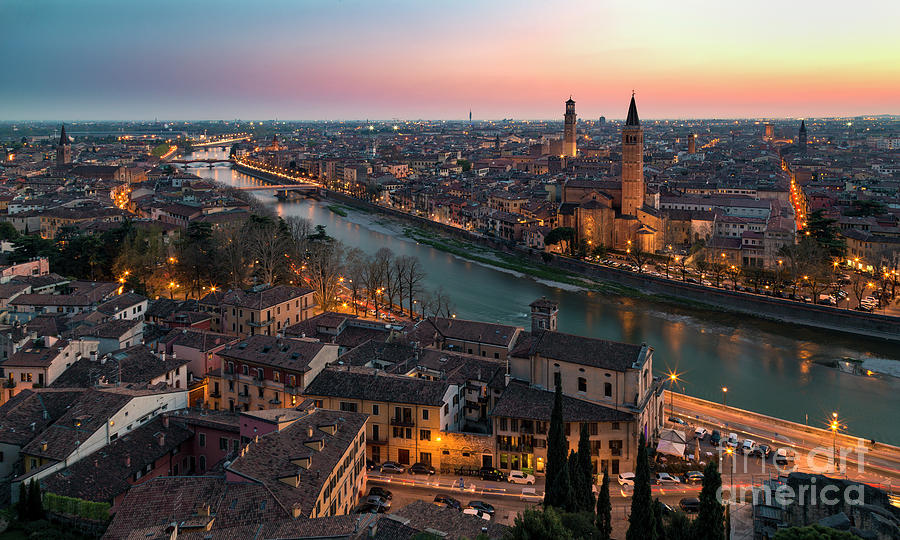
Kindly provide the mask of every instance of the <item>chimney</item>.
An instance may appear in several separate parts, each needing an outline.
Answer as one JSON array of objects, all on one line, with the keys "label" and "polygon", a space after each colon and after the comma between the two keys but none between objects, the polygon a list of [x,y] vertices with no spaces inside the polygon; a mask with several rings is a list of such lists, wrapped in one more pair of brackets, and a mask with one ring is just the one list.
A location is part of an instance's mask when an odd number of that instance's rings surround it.
[{"label": "chimney", "polygon": [[130,467],[131,465],[131,459],[130,454],[126,454],[125,459],[125,467]]},{"label": "chimney", "polygon": [[371,538],[375,538],[377,534],[377,521],[376,521],[368,525],[368,537]]},{"label": "chimney", "polygon": [[173,350],[173,352],[171,354],[171,358],[174,362],[175,361],[177,357],[177,353]]},{"label": "chimney", "polygon": [[41,441],[41,450],[42,452],[46,452],[48,447],[48,445],[47,441]]},{"label": "chimney", "polygon": [[162,421],[162,423],[163,427],[168,428],[169,426],[169,420],[168,416],[163,416]]},{"label": "chimney", "polygon": [[313,436],[314,432],[314,428],[311,426],[310,425],[307,429],[307,433],[309,438],[310,438]]},{"label": "chimney", "polygon": [[166,354],[165,350],[162,351],[161,359],[164,363],[166,360]]},{"label": "chimney", "polygon": [[161,447],[165,445],[165,434],[163,433],[157,433],[157,438],[159,446]]}]

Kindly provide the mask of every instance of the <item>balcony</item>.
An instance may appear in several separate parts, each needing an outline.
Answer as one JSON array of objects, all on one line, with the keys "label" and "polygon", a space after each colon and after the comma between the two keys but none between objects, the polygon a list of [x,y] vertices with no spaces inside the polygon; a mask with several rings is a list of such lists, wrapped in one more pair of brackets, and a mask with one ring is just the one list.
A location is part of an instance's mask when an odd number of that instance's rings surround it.
[{"label": "balcony", "polygon": [[532,453],[535,445],[527,443],[521,442],[517,444],[505,443],[497,443],[498,451],[519,452]]},{"label": "balcony", "polygon": [[378,438],[372,437],[374,436],[367,435],[366,442],[370,444],[387,444],[387,437],[384,435],[379,435]]},{"label": "balcony", "polygon": [[17,384],[15,380],[13,379],[6,379],[3,386],[6,388],[15,388]]},{"label": "balcony", "polygon": [[280,398],[276,397],[276,398],[269,400],[269,402],[270,404],[278,406],[282,404],[282,400],[281,402]]},{"label": "balcony", "polygon": [[414,427],[416,422],[410,417],[395,417],[391,419],[390,423],[392,426],[409,427]]},{"label": "balcony", "polygon": [[217,398],[215,399],[221,398],[221,393],[219,390],[215,390],[211,392],[210,391],[209,397],[212,398]]},{"label": "balcony", "polygon": [[243,403],[250,403],[251,399],[251,397],[249,393],[239,393],[237,397],[238,398],[238,402]]},{"label": "balcony", "polygon": [[267,327],[274,323],[274,319],[271,318],[264,321],[249,321],[247,324],[252,327],[262,328]]}]

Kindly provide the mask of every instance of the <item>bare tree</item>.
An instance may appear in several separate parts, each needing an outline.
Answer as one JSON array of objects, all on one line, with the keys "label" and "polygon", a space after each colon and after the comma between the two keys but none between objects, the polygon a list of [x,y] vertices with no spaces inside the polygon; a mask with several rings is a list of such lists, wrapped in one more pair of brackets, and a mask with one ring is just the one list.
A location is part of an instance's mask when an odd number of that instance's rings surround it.
[{"label": "bare tree", "polygon": [[675,263],[681,274],[682,281],[686,281],[687,267],[689,256],[685,255],[681,256],[675,256]]},{"label": "bare tree", "polygon": [[294,248],[294,255],[300,260],[305,259],[308,255],[307,251],[310,243],[310,237],[314,232],[314,227],[309,219],[297,216],[290,216],[285,219],[285,224]]},{"label": "bare tree", "polygon": [[247,243],[243,225],[231,225],[219,230],[215,234],[215,241],[221,247],[219,251],[220,261],[220,266],[222,270],[223,278],[230,288],[240,289],[245,286],[248,274]]},{"label": "bare tree", "polygon": [[643,268],[651,258],[651,254],[644,251],[641,246],[639,241],[635,242],[628,241],[628,246],[626,250],[626,254],[628,258],[637,268],[638,273],[643,273]]},{"label": "bare tree", "polygon": [[249,221],[246,235],[249,251],[254,261],[254,270],[257,278],[261,283],[271,284],[275,283],[277,276],[285,268],[287,261],[286,253],[291,249],[284,232],[280,230],[278,223],[268,218]]},{"label": "bare tree", "polygon": [[358,301],[364,288],[364,282],[366,275],[366,270],[370,263],[368,256],[363,251],[358,248],[353,248],[347,251],[345,259],[344,278],[344,286],[349,289],[354,309],[354,314],[358,314]]},{"label": "bare tree", "polygon": [[424,279],[426,275],[418,258],[411,256],[405,256],[405,272],[402,278],[402,284],[405,291],[409,309],[410,316],[414,317],[414,307],[416,298],[421,291],[421,283]]},{"label": "bare tree", "polygon": [[309,256],[306,262],[307,269],[305,273],[314,292],[314,299],[323,311],[331,311],[338,302],[338,295],[340,288],[339,280],[344,264],[344,245],[338,241],[331,241],[327,242],[314,242],[309,245]]}]

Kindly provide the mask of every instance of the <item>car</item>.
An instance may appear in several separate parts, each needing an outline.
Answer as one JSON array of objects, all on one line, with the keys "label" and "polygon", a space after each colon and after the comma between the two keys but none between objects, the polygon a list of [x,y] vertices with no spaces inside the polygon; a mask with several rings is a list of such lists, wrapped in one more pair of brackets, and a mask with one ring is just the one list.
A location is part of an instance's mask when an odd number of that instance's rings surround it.
[{"label": "car", "polygon": [[533,485],[535,482],[535,477],[532,475],[519,470],[511,470],[508,476],[508,481],[511,483],[520,484],[524,484]]},{"label": "car", "polygon": [[382,505],[366,503],[360,503],[353,511],[353,513],[358,514],[364,514],[383,513],[387,511]]},{"label": "car", "polygon": [[730,433],[726,442],[726,445],[730,447],[735,449],[738,447],[739,441],[737,434],[732,432],[733,433]]},{"label": "car", "polygon": [[622,473],[619,473],[617,477],[619,484],[623,486],[634,486],[635,475],[631,472],[626,472]]},{"label": "car", "polygon": [[434,475],[436,472],[435,468],[429,465],[423,463],[417,462],[409,467],[407,471],[410,474],[415,474]]},{"label": "car", "polygon": [[482,467],[479,471],[479,475],[482,480],[489,481],[506,481],[506,476],[503,472],[498,469],[489,467]]},{"label": "car", "polygon": [[684,482],[688,484],[698,484],[703,482],[704,476],[702,472],[698,471],[688,471],[684,476]]},{"label": "car", "polygon": [[433,502],[439,505],[450,507],[461,511],[462,507],[461,503],[457,500],[447,495],[439,494],[434,497]]},{"label": "car", "polygon": [[473,508],[486,513],[493,517],[495,512],[495,508],[490,504],[483,501],[479,501],[470,501],[467,507],[469,508]]},{"label": "car", "polygon": [[373,460],[367,458],[366,461],[366,466],[367,470],[373,470],[379,467],[378,466]]},{"label": "car", "polygon": [[682,419],[678,417],[673,416],[668,418],[669,421],[678,424],[683,425],[687,425],[687,422]]},{"label": "car", "polygon": [[669,516],[674,514],[675,510],[671,506],[656,499],[660,513],[664,516]]},{"label": "car", "polygon": [[477,509],[468,507],[462,509],[462,514],[470,515],[482,518],[484,520],[491,520],[491,515],[487,513]]},{"label": "car", "polygon": [[757,444],[748,452],[748,456],[753,457],[758,457],[764,459],[768,457],[771,452],[770,448],[766,445],[761,445]]},{"label": "car", "polygon": [[364,504],[379,505],[385,508],[383,510],[379,510],[379,513],[383,513],[389,510],[391,506],[391,501],[380,496],[376,495],[368,495],[364,503]]},{"label": "car", "polygon": [[378,486],[373,486],[369,491],[368,496],[377,496],[383,499],[388,501],[392,500],[392,492],[388,490]]},{"label": "car", "polygon": [[390,461],[386,461],[381,465],[380,470],[383,473],[396,474],[400,474],[404,472],[405,468],[400,464],[396,462]]},{"label": "car", "polygon": [[681,499],[679,503],[679,507],[686,513],[696,513],[699,511],[700,503],[699,499],[695,497],[687,497]]},{"label": "car", "polygon": [[680,480],[677,477],[664,472],[656,473],[656,483],[661,485],[664,484],[679,484]]},{"label": "car", "polygon": [[742,454],[743,453],[748,453],[752,450],[755,445],[754,441],[750,439],[745,439],[743,442],[741,449]]},{"label": "car", "polygon": [[710,436],[710,443],[714,446],[719,446],[719,445],[721,441],[721,433],[717,430],[713,430],[713,431]]},{"label": "car", "polygon": [[697,427],[695,430],[695,434],[696,438],[701,440],[705,438],[705,436],[709,433],[707,429],[703,427]]},{"label": "car", "polygon": [[777,465],[785,466],[788,465],[792,458],[792,456],[788,454],[787,450],[783,448],[779,448],[776,452],[773,462]]}]

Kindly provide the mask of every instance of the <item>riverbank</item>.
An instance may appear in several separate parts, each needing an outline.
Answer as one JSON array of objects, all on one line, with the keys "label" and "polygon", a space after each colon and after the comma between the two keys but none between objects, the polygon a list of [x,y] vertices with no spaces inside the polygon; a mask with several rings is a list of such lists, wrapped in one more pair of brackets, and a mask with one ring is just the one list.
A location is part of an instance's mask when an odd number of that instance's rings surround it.
[{"label": "riverbank", "polygon": [[545,262],[540,252],[432,221],[424,218],[329,191],[326,196],[345,205],[389,215],[414,225],[424,233],[411,237],[432,247],[472,261],[505,269],[518,271],[538,279],[572,284],[577,281],[580,285],[593,290],[647,298],[669,304],[688,305],[707,310],[731,312],[779,322],[858,335],[889,341],[900,341],[900,318],[796,302],[779,298],[720,289],[597,265],[557,255]]}]

